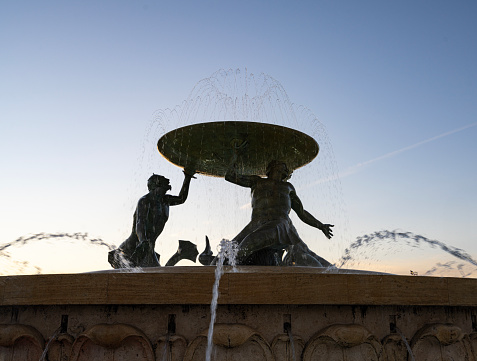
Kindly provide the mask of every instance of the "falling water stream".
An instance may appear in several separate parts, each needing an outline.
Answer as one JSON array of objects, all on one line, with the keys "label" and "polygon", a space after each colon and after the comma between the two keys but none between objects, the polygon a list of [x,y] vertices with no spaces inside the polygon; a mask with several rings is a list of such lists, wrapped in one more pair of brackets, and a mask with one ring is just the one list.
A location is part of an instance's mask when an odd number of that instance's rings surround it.
[{"label": "falling water stream", "polygon": [[163,361],[167,361],[171,359],[169,354],[172,350],[171,351],[170,338],[170,333],[169,331],[166,335],[166,338],[164,343],[164,347],[161,360]]},{"label": "falling water stream", "polygon": [[213,285],[211,307],[210,305],[211,315],[210,322],[208,331],[206,355],[206,361],[210,361],[213,349],[213,335],[219,292],[219,287],[220,279],[224,272],[224,264],[226,260],[231,267],[233,272],[236,272],[236,266],[237,244],[223,238],[219,245],[215,273],[215,281]]},{"label": "falling water stream", "polygon": [[407,349],[407,351],[409,355],[409,361],[415,361],[414,354],[413,356],[412,350],[406,338],[403,333],[398,329],[400,328],[395,327],[396,332],[399,334],[405,345]]},{"label": "falling water stream", "polygon": [[289,340],[291,350],[290,350],[292,358],[293,361],[296,361],[296,355],[295,350],[294,339],[291,330],[291,325],[289,324],[287,324],[286,330]]},{"label": "falling water stream", "polygon": [[51,342],[55,340],[57,336],[61,333],[62,329],[62,327],[59,327],[53,334],[50,338],[46,345],[40,358],[39,361],[48,361],[47,354],[48,356],[49,349]]}]

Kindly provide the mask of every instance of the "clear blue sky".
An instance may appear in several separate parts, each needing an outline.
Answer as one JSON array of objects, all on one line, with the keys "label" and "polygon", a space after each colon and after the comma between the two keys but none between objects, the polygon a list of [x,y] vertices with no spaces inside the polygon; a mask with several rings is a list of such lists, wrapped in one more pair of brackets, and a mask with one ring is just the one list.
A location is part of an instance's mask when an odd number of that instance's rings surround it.
[{"label": "clear blue sky", "polygon": [[[298,228],[312,249],[335,262],[349,243],[359,236],[384,229],[400,229],[436,239],[477,256],[475,223],[477,212],[477,3],[472,1],[137,1],[1,1],[0,6],[0,243],[10,242],[22,236],[42,232],[84,232],[118,246],[129,234],[136,200],[147,192],[145,174],[162,173],[172,179],[173,193],[178,191],[181,180],[180,169],[172,167],[157,155],[157,166],[142,162],[145,137],[157,136],[146,132],[155,111],[182,104],[196,83],[220,69],[245,69],[256,74],[265,73],[281,83],[292,102],[309,108],[325,126],[334,150],[336,165],[341,177],[335,198],[342,208],[338,220],[322,218],[324,204],[313,195],[320,184],[312,185],[314,175],[296,181],[306,208],[324,222],[336,223],[335,240],[330,242],[312,229]],[[48,249],[28,244],[21,255],[48,271],[77,271],[107,269],[105,248],[84,249],[68,242],[52,242]],[[156,246],[164,264],[177,247],[177,239],[189,239],[203,247],[203,237],[210,230],[197,224],[185,230],[183,218],[208,211],[200,207],[199,189],[210,190],[223,184],[211,178],[202,177],[193,183],[188,204],[172,209],[170,223]],[[374,260],[353,265],[358,268],[371,268],[406,274],[410,268],[423,272],[442,258],[424,252],[414,259],[409,246],[377,267]],[[241,202],[248,197],[247,191],[235,190],[233,201],[218,204],[218,208]],[[238,216],[227,237],[245,224]],[[216,213],[211,212],[210,222],[220,222]],[[44,261],[33,259],[40,254]],[[371,249],[373,256],[381,250]]]}]

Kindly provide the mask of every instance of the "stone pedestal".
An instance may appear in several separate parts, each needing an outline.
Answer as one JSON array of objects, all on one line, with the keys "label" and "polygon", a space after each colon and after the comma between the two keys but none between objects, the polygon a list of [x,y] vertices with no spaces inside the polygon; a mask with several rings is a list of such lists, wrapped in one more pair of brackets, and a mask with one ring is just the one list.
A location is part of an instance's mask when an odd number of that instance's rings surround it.
[{"label": "stone pedestal", "polygon": [[[322,269],[295,267],[239,267],[236,273],[227,268],[220,282],[216,324],[214,330],[215,360],[408,360],[408,346],[417,360],[477,360],[477,279],[382,275],[342,271],[326,274]],[[126,273],[117,271],[77,274],[0,277],[0,360],[39,360],[44,352],[50,361],[109,360],[201,360],[205,359],[215,267],[164,267],[139,273]]]}]

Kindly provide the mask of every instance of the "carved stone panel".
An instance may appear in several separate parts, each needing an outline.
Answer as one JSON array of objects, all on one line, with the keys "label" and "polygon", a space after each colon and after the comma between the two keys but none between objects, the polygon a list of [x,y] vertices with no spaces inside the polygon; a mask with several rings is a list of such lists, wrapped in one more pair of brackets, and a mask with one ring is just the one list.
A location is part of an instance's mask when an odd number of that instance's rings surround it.
[{"label": "carved stone panel", "polygon": [[383,348],[383,352],[385,356],[386,361],[408,361],[408,351],[403,339],[400,335],[396,334],[390,334],[384,338],[382,342]]},{"label": "carved stone panel", "polygon": [[474,360],[477,360],[477,332],[473,332],[468,336],[472,354],[474,358]]},{"label": "carved stone panel", "polygon": [[292,342],[288,334],[279,334],[273,339],[271,346],[272,352],[274,356],[276,361],[289,361],[300,360],[305,344],[303,340],[298,336],[292,336],[293,340]]},{"label": "carved stone panel", "polygon": [[472,354],[469,340],[464,335],[459,327],[451,324],[432,324],[424,327],[415,334],[412,341],[411,346],[416,360],[423,361],[446,361],[450,360],[469,361],[475,361]]},{"label": "carved stone panel", "polygon": [[187,347],[187,342],[185,338],[178,335],[166,335],[159,338],[156,344],[155,350],[156,360],[165,361],[182,361]]},{"label": "carved stone panel", "polygon": [[53,338],[49,340],[46,347],[47,357],[48,355],[48,361],[67,361],[70,359],[72,346],[74,342],[74,338],[71,335],[64,333],[57,335],[51,337]]},{"label": "carved stone panel", "polygon": [[312,337],[307,344],[303,353],[303,361],[370,361],[382,361],[382,345],[377,341],[376,337],[363,327],[355,324],[349,325],[332,325],[319,332]]},{"label": "carved stone panel", "polygon": [[42,355],[44,344],[44,340],[41,334],[34,328],[30,326],[16,324],[12,325],[0,325],[0,360],[7,360],[38,361]]},{"label": "carved stone panel", "polygon": [[99,324],[92,327],[79,336],[75,341],[72,348],[71,361],[89,361],[91,360],[100,361],[155,361],[153,349],[149,341],[143,332],[132,326],[124,324]]},{"label": "carved stone panel", "polygon": [[[239,361],[243,360],[252,361],[275,361],[269,345],[259,333],[247,326],[240,324],[216,324],[214,327],[213,341],[214,349],[212,356],[212,360],[218,360]],[[194,361],[205,360],[206,356],[208,330],[205,330],[191,342],[188,347],[183,361]]]}]

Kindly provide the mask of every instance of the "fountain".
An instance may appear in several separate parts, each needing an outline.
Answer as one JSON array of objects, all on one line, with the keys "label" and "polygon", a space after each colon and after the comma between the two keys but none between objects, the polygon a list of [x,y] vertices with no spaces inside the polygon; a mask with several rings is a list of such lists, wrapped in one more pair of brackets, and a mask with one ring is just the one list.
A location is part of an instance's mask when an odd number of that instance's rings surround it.
[{"label": "fountain", "polygon": [[[78,274],[32,275],[0,277],[0,360],[209,360],[372,360],[381,361],[404,360],[475,360],[477,356],[477,280],[467,278],[401,276],[324,266],[328,261],[313,253],[299,237],[291,245],[288,237],[277,236],[265,245],[255,240],[250,247],[238,246],[239,265],[234,268],[232,250],[213,256],[208,235],[205,250],[198,258],[205,266],[173,266],[184,257],[195,260],[199,252],[190,241],[180,240],[178,251],[169,259],[167,267],[143,267],[159,264],[153,245],[131,238],[123,248],[133,243],[134,249],[125,253],[127,262],[122,262],[118,251],[100,240],[92,242],[108,247],[114,270]],[[301,167],[305,173],[319,151],[316,141],[304,132],[272,122],[267,100],[279,87],[269,80],[264,97],[242,97],[233,104],[221,93],[225,106],[218,106],[221,117],[209,118],[208,112],[198,112],[197,103],[211,101],[204,89],[217,86],[217,77],[212,77],[194,91],[186,114],[200,114],[210,120],[199,119],[195,124],[184,125],[176,122],[173,129],[162,128],[158,148],[171,162],[186,169],[186,180],[194,171],[199,175],[210,175],[237,180],[230,168],[237,174],[264,179],[270,160],[281,160],[289,171]],[[358,239],[337,262],[343,264],[349,261],[357,247],[387,237],[401,237],[413,242],[432,244],[473,265],[474,259],[462,251],[413,234],[396,232],[392,234],[379,233]],[[278,112],[298,123],[285,101]],[[330,228],[316,220],[309,221],[331,238]],[[171,223],[180,213],[179,208],[171,213]],[[205,147],[219,139],[220,147]],[[154,242],[161,232],[162,228],[149,239]],[[126,267],[131,260],[135,267],[132,272]],[[281,177],[277,184],[285,187],[286,181]],[[232,121],[209,121],[228,118]],[[252,122],[238,119],[261,119]]]}]

